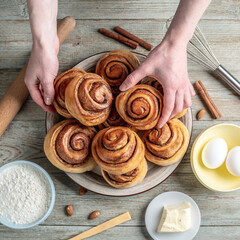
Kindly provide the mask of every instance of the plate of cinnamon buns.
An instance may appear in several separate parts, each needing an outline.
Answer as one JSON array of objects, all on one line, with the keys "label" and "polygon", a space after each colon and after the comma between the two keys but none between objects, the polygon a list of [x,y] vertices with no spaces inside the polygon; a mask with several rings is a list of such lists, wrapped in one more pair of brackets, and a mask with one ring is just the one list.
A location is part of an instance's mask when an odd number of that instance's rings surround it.
[{"label": "plate of cinnamon buns", "polygon": [[44,150],[47,158],[53,165],[65,172],[73,180],[80,185],[96,193],[111,196],[127,196],[142,193],[158,185],[170,176],[178,166],[187,150],[192,129],[192,116],[191,109],[186,109],[171,119],[160,129],[155,127],[161,115],[163,103],[163,90],[159,82],[152,78],[148,77],[142,80],[139,84],[124,92],[120,92],[119,87],[129,74],[135,70],[147,56],[125,50],[117,50],[96,54],[82,61],[73,68],[60,74],[54,81],[55,97],[53,104],[56,109],[56,114],[46,113],[46,135],[44,143]]}]

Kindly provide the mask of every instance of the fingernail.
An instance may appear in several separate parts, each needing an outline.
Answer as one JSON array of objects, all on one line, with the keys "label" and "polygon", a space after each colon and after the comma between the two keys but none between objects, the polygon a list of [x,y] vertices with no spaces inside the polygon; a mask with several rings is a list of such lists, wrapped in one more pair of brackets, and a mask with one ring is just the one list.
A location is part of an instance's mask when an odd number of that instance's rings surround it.
[{"label": "fingernail", "polygon": [[128,89],[126,85],[124,84],[123,84],[119,87],[120,91],[126,91]]},{"label": "fingernail", "polygon": [[47,105],[51,105],[52,103],[51,98],[47,97],[45,99],[45,104]]}]

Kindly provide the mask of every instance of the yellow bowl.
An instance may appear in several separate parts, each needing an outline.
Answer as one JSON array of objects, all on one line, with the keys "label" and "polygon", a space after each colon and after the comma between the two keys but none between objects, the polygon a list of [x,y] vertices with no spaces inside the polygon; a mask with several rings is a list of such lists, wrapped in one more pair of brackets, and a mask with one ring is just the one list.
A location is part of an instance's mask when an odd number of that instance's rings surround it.
[{"label": "yellow bowl", "polygon": [[240,177],[234,176],[229,173],[224,162],[219,168],[215,169],[210,169],[205,166],[202,161],[202,156],[201,158],[203,148],[207,142],[213,139],[218,137],[223,138],[226,142],[228,146],[228,151],[236,146],[240,146],[240,126],[232,124],[219,124],[210,127],[203,131],[196,139],[192,147],[191,154],[191,166],[194,173],[199,182],[209,189],[214,191],[227,192],[236,190],[240,188]]}]

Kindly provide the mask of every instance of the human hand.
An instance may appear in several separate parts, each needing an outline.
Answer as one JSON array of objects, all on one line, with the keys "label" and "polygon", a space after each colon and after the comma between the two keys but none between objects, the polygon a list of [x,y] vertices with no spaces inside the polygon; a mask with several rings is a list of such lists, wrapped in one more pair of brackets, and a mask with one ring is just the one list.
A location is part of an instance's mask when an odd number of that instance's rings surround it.
[{"label": "human hand", "polygon": [[58,60],[57,55],[59,48],[59,41],[57,37],[52,41],[49,40],[44,44],[33,43],[32,51],[26,72],[24,81],[29,90],[31,96],[33,100],[47,112],[54,113],[55,111],[54,106],[53,108],[52,103],[54,96],[54,89],[53,82],[57,74],[58,70]]},{"label": "human hand", "polygon": [[164,93],[163,100],[163,105],[162,114],[157,124],[157,126],[161,128],[166,122],[180,112],[185,108],[191,106],[191,99],[195,94],[193,87],[189,80],[188,76],[187,67],[187,57],[186,44],[172,43],[164,39],[161,44],[156,47],[148,56],[144,62],[139,66],[139,68],[129,75],[120,87],[120,91],[124,91],[132,87],[136,84],[142,79],[147,76],[153,77],[160,82],[163,88]]}]

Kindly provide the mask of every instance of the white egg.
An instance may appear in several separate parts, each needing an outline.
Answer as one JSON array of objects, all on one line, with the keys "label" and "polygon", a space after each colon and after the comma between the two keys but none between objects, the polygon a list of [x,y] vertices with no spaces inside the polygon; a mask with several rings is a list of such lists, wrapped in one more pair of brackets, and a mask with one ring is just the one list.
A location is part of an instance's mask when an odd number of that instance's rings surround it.
[{"label": "white egg", "polygon": [[204,164],[206,167],[211,169],[215,169],[221,166],[224,162],[227,155],[228,149],[227,144],[224,139],[220,138],[215,138],[207,143],[204,147],[202,153],[202,160]]},{"label": "white egg", "polygon": [[231,174],[236,176],[240,176],[240,146],[237,146],[233,148],[229,151],[226,161],[226,166],[228,170]]}]

